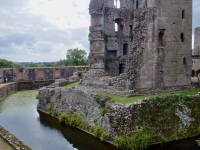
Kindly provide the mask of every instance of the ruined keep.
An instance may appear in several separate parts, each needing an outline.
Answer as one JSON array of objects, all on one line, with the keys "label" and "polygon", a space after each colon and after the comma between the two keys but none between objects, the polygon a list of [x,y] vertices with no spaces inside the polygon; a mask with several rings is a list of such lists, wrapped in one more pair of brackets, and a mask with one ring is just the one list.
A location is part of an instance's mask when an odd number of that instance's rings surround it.
[{"label": "ruined keep", "polygon": [[198,28],[195,28],[195,32],[194,43],[194,55],[200,55],[200,27],[196,27]]},{"label": "ruined keep", "polygon": [[[105,76],[110,76],[108,85],[116,87],[121,87],[121,89],[159,88],[177,86],[185,86],[191,84],[190,75],[191,77],[191,50],[192,28],[192,0],[90,0],[89,11],[91,18],[91,25],[89,29],[90,52],[89,57],[90,71],[98,72],[99,71],[105,71]],[[85,79],[89,80],[89,76]],[[85,84],[89,84],[88,80]],[[120,82],[117,78],[120,77]],[[119,83],[117,85],[115,81]]]}]

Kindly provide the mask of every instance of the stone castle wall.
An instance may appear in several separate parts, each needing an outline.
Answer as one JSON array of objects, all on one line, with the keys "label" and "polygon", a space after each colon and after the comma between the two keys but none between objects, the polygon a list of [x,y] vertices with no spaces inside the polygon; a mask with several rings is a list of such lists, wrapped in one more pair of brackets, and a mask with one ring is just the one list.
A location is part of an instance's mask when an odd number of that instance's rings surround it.
[{"label": "stone castle wall", "polygon": [[5,86],[1,88],[0,89],[0,100],[1,100],[10,94],[11,94],[17,91],[18,90],[17,86],[18,88],[18,84],[16,83],[12,83],[10,84]]},{"label": "stone castle wall", "polygon": [[200,55],[200,27],[196,27],[198,28],[195,28],[195,32],[194,41],[194,55]]},{"label": "stone castle wall", "polygon": [[[27,68],[22,68],[8,69],[4,70],[3,77],[7,77],[9,81],[17,82],[18,81],[27,81],[44,80],[53,80],[63,78],[68,78],[71,76],[73,76],[73,73],[76,72],[81,71],[79,72],[84,72],[88,70],[88,67],[71,67],[67,68],[37,68],[33,69]],[[0,71],[0,77],[1,75],[1,69]],[[1,82],[3,81],[1,80],[0,80]]]},{"label": "stone castle wall", "polygon": [[[65,89],[59,87],[55,88],[51,87],[44,87],[39,90],[39,100],[37,108],[58,117],[60,113],[74,113],[78,114],[91,126],[101,126],[109,132],[111,136],[111,139],[113,139],[117,136],[122,135],[130,135],[135,133],[138,128],[145,128],[153,134],[158,135],[158,139],[152,139],[152,143],[164,142],[173,140],[192,136],[197,135],[197,129],[199,126],[198,122],[200,118],[199,109],[195,109],[199,104],[199,95],[193,96],[170,96],[163,98],[146,99],[130,104],[114,104],[111,99],[107,97],[93,96],[91,94],[75,89]],[[103,106],[107,110],[104,116],[100,112]]]},{"label": "stone castle wall", "polygon": [[[156,7],[152,11],[152,20],[149,22],[147,22],[147,27],[146,46],[143,52],[142,63],[138,82],[137,83],[139,87],[144,88],[144,87],[153,88],[190,85],[191,63],[191,56],[192,18],[192,1],[167,0],[160,0],[162,1],[151,3],[152,8],[154,6]],[[175,7],[171,7],[172,4]]]},{"label": "stone castle wall", "polygon": [[130,0],[120,0],[120,7],[114,6],[114,0],[107,0],[103,1],[99,0],[91,0],[90,3],[89,10],[91,17],[91,22],[89,38],[90,44],[90,53],[89,57],[90,69],[99,69],[103,70],[111,76],[119,76],[120,74],[125,73],[124,83],[127,82],[132,83],[133,88],[137,89],[146,88],[161,88],[165,87],[190,85],[191,63],[191,50],[192,28],[192,1],[172,0],[159,0],[161,1],[153,0],[149,1],[143,0],[134,1]]},{"label": "stone castle wall", "polygon": [[3,69],[0,68],[0,82],[1,84],[4,80],[3,73]]}]

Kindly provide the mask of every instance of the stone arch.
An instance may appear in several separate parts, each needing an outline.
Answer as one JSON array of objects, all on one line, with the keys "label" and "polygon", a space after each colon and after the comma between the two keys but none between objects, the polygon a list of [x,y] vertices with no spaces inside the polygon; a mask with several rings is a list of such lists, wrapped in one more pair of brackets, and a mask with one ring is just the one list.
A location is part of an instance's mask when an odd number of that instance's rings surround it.
[{"label": "stone arch", "polygon": [[116,24],[117,22],[118,33],[123,34],[124,30],[123,32],[124,28],[124,19],[122,18],[116,18],[115,21]]}]

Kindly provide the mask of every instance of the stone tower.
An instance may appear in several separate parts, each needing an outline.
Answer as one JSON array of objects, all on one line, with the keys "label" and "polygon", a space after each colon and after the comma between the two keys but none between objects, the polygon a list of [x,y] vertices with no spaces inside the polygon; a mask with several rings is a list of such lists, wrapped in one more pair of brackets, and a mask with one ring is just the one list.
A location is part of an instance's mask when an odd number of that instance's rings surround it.
[{"label": "stone tower", "polygon": [[195,32],[194,43],[194,55],[200,55],[200,27],[196,27],[198,28],[195,28]]},{"label": "stone tower", "polygon": [[[89,12],[91,16],[91,22],[89,38],[90,44],[90,53],[89,57],[90,69],[102,70],[115,78],[111,80],[111,85],[123,89],[161,88],[166,87],[190,85],[191,59],[191,48],[192,26],[192,0],[111,0],[91,0],[89,8]],[[120,83],[113,82],[117,79]]]}]

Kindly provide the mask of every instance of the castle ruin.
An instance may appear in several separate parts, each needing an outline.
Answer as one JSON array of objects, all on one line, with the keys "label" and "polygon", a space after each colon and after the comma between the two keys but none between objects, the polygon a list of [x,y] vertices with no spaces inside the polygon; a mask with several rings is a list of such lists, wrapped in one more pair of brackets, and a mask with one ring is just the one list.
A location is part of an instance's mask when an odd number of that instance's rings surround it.
[{"label": "castle ruin", "polygon": [[[99,82],[103,82],[109,86],[113,86],[119,89],[128,89],[159,88],[191,85],[191,62],[192,16],[192,0],[90,0],[89,11],[91,18],[91,25],[89,29],[90,52],[89,56],[90,72],[94,71],[96,75],[101,77],[97,72],[105,72],[105,76],[110,76],[109,80],[102,79]],[[86,85],[99,84],[96,78],[94,82],[88,75],[83,82]]]},{"label": "castle ruin", "polygon": [[195,32],[194,43],[194,55],[200,55],[200,27],[196,27],[198,28],[195,28]]}]

